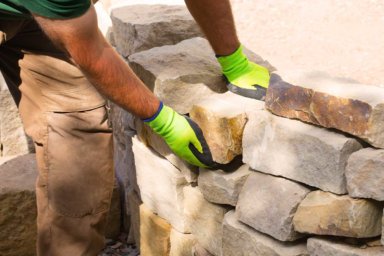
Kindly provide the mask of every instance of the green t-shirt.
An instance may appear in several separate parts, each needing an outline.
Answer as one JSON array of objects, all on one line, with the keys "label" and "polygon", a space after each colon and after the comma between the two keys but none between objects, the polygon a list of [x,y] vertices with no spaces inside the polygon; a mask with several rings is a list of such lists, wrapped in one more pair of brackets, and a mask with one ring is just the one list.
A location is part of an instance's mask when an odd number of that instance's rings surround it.
[{"label": "green t-shirt", "polygon": [[0,19],[31,18],[31,13],[33,13],[45,17],[55,19],[65,19],[72,18],[80,16],[86,12],[90,6],[91,3],[90,0],[0,0]]}]

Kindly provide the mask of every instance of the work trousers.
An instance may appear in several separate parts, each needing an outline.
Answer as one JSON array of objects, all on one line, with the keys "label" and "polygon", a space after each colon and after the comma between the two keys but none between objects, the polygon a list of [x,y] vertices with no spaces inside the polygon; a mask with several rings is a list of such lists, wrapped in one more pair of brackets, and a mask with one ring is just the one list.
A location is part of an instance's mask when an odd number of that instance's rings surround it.
[{"label": "work trousers", "polygon": [[105,105],[105,100],[72,62],[65,53],[57,49],[43,33],[34,20],[18,20],[0,21],[0,68],[18,108],[26,132],[34,141],[39,174],[36,184],[36,191],[38,215],[37,220],[37,250],[39,256],[96,256],[104,246],[104,233],[114,182],[112,155],[112,134],[108,122],[108,112]]}]

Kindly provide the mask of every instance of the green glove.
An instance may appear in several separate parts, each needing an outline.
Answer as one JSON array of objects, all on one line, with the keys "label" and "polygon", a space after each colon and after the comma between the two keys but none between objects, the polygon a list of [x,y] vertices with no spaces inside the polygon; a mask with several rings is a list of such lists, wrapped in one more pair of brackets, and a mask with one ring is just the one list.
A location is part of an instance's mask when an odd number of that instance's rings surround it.
[{"label": "green glove", "polygon": [[269,83],[270,75],[268,69],[250,61],[248,59],[243,52],[243,48],[241,45],[235,52],[230,55],[226,56],[221,56],[217,58],[221,66],[223,73],[227,80],[227,84],[228,90],[232,92],[243,96],[260,100],[264,100]]},{"label": "green glove", "polygon": [[207,168],[208,167],[212,167],[214,164],[211,153],[201,130],[196,123],[187,117],[179,114],[172,109],[166,106],[161,103],[159,109],[155,115],[151,118],[144,120],[144,122],[148,125],[158,134],[164,139],[171,149],[176,155],[193,165]]}]

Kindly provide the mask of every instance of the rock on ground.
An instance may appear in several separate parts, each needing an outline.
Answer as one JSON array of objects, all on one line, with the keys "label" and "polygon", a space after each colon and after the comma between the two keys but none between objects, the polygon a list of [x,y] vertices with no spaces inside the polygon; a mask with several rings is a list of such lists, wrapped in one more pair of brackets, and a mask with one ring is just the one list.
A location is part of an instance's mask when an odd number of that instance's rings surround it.
[{"label": "rock on ground", "polygon": [[170,252],[169,256],[191,256],[192,250],[197,241],[193,234],[185,234],[181,233],[174,229],[171,230],[170,241],[171,245]]}]

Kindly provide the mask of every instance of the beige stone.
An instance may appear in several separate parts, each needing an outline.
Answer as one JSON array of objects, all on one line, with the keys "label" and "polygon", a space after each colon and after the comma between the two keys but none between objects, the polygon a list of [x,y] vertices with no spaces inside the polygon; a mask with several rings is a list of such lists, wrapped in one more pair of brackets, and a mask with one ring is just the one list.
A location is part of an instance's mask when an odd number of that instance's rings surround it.
[{"label": "beige stone", "polygon": [[169,256],[170,250],[170,235],[172,227],[168,222],[152,212],[152,211],[143,204],[140,207],[140,251],[141,255],[150,256]]},{"label": "beige stone", "polygon": [[170,252],[169,256],[192,256],[192,249],[196,243],[197,242],[195,237],[191,234],[185,234],[181,233],[174,229],[172,229],[170,237],[170,241],[171,245]]},{"label": "beige stone", "polygon": [[293,219],[294,227],[296,231],[306,233],[324,235],[330,235],[361,238],[372,237],[377,236],[381,234],[381,220],[383,213],[381,204],[372,200],[358,199],[354,199],[347,196],[338,196],[331,193],[320,191],[315,191],[308,194],[299,206]]},{"label": "beige stone", "polygon": [[196,244],[192,249],[192,256],[211,256],[213,255],[209,252],[199,244]]},{"label": "beige stone", "polygon": [[224,164],[228,163],[237,156],[242,154],[242,139],[244,127],[247,120],[246,112],[250,110],[264,109],[264,102],[244,97],[229,92],[222,94],[218,94],[212,95],[194,105],[191,110],[190,116],[199,126],[202,130],[205,138],[211,151],[214,161]]},{"label": "beige stone", "polygon": [[299,119],[306,122],[309,122],[329,128],[334,128],[354,135],[366,141],[376,147],[384,147],[384,88],[364,85],[330,77],[324,74],[314,72],[310,73],[290,72],[286,71],[277,73],[272,75],[270,85],[266,99],[266,107],[275,114],[286,117]]}]

